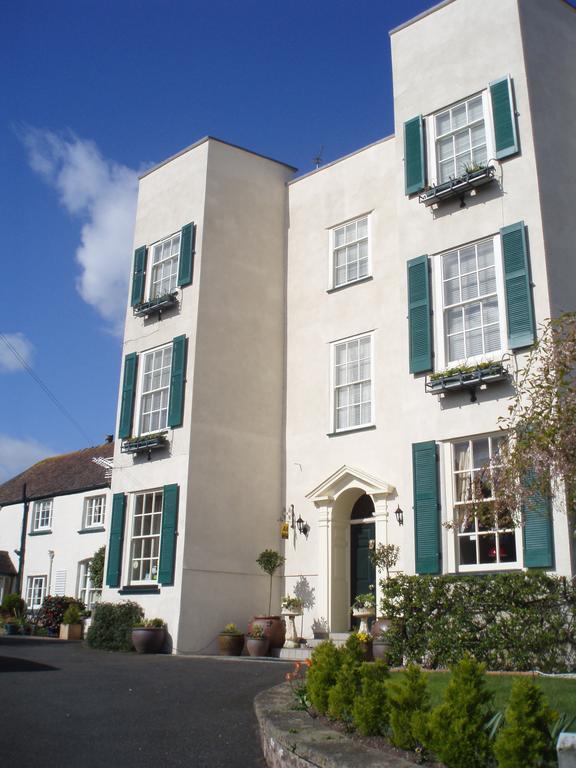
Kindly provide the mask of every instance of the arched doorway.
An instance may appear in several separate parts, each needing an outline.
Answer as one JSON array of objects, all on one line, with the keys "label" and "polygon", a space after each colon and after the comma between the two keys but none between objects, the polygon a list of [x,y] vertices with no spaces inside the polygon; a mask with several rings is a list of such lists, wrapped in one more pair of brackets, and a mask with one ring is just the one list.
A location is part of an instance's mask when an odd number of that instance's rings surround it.
[{"label": "arched doorway", "polygon": [[[350,606],[357,595],[374,591],[376,580],[376,570],[370,555],[374,548],[376,536],[376,529],[374,517],[375,510],[372,498],[368,494],[364,494],[358,498],[353,507],[350,518]],[[352,617],[352,627],[356,626],[360,621]]]}]

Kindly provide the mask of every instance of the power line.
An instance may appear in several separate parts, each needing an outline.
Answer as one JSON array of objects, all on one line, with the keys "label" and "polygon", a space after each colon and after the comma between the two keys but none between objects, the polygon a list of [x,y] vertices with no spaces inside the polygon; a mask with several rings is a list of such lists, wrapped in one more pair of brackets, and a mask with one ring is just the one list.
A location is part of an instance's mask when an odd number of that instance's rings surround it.
[{"label": "power line", "polygon": [[65,407],[57,398],[23,358],[15,347],[11,343],[4,334],[0,333],[0,338],[20,363],[26,371],[40,387],[51,401],[72,424],[89,444],[93,443],[92,439]]}]

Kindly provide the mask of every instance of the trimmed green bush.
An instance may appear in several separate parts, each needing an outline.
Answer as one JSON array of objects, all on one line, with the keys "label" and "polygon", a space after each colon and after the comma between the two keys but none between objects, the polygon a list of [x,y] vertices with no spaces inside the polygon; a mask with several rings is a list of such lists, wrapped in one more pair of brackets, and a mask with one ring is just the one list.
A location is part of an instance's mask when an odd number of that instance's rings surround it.
[{"label": "trimmed green bush", "polygon": [[403,678],[403,682],[399,685],[390,685],[389,690],[391,737],[392,743],[399,748],[407,750],[414,750],[420,743],[413,732],[417,730],[421,733],[423,729],[422,715],[428,715],[430,708],[430,698],[427,679],[418,666],[411,664],[407,668]]},{"label": "trimmed green bush", "polygon": [[353,658],[349,657],[343,659],[342,663],[337,673],[335,685],[329,690],[328,697],[328,716],[333,719],[341,720],[350,726],[352,721],[354,702],[360,690],[360,664],[355,662]]},{"label": "trimmed green bush", "polygon": [[443,703],[431,711],[424,728],[417,729],[416,737],[444,763],[447,768],[486,768],[493,763],[492,747],[487,726],[493,715],[491,703],[493,695],[486,689],[485,674],[485,667],[470,656],[466,656],[452,671],[452,677],[446,689]]},{"label": "trimmed green bush", "polygon": [[26,602],[16,593],[12,593],[4,596],[1,606],[1,612],[9,615],[13,617],[22,615],[26,610]]},{"label": "trimmed green bush", "polygon": [[123,651],[127,652],[132,650],[131,632],[133,627],[143,618],[143,610],[137,603],[129,601],[118,603],[100,603],[95,606],[92,616],[92,622],[87,634],[87,644],[93,648],[114,651]]},{"label": "trimmed green bush", "polygon": [[311,704],[319,714],[326,714],[328,707],[328,693],[335,684],[337,674],[341,664],[341,655],[333,643],[328,640],[319,644],[314,650],[311,657],[311,664],[307,676],[307,691]]},{"label": "trimmed green bush", "polygon": [[535,571],[467,576],[409,576],[400,574],[391,579],[382,580],[381,614],[392,618],[392,625],[385,635],[390,643],[391,665],[410,661],[434,668],[453,666],[468,652],[492,670],[522,671],[536,668],[548,672],[570,671],[576,664],[576,582]]},{"label": "trimmed green bush", "polygon": [[359,694],[354,701],[352,712],[353,723],[361,735],[368,736],[385,735],[389,720],[389,712],[388,693],[386,684],[389,674],[387,665],[382,660],[378,660],[373,663],[362,663],[360,670],[361,685]]},{"label": "trimmed green bush", "polygon": [[542,692],[529,678],[516,680],[512,688],[509,703],[505,713],[505,723],[498,733],[494,746],[494,750],[499,768],[521,768],[555,765],[555,749],[550,734],[550,728],[557,715],[554,711],[550,709]]}]

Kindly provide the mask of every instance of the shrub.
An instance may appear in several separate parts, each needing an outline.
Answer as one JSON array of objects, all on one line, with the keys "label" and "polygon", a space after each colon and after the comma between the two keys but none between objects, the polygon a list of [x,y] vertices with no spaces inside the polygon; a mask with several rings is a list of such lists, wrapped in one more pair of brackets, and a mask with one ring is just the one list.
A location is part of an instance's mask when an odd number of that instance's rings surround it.
[{"label": "shrub", "polygon": [[494,750],[499,768],[526,768],[526,766],[546,766],[555,759],[555,749],[550,736],[550,727],[557,715],[549,707],[541,690],[530,680],[525,678],[516,681],[512,688],[509,702],[505,714],[505,723],[498,733],[494,746]]},{"label": "shrub", "polygon": [[494,670],[530,670],[536,668],[548,672],[570,671],[576,664],[576,582],[538,572],[522,572],[471,576],[408,576],[399,574],[395,578],[381,581],[382,591],[381,614],[392,618],[392,625],[387,633],[387,639],[390,643],[391,663],[396,664],[406,660],[432,667],[452,667],[468,652]]},{"label": "shrub", "polygon": [[121,603],[99,603],[94,607],[92,623],[87,634],[87,644],[93,648],[116,651],[128,651],[132,650],[131,631],[134,626],[143,616],[142,608],[136,602],[126,601]]},{"label": "shrub", "polygon": [[352,721],[354,701],[359,693],[360,685],[360,663],[350,656],[346,657],[342,654],[343,660],[337,673],[335,685],[329,690],[328,697],[328,716],[334,719],[341,720],[350,725]]},{"label": "shrub", "polygon": [[92,584],[95,589],[101,589],[103,584],[104,565],[105,557],[105,546],[101,546],[94,554],[89,563],[89,574]]},{"label": "shrub", "polygon": [[70,604],[64,613],[63,618],[63,624],[76,624],[80,622],[81,618],[81,612],[77,604]]},{"label": "shrub", "polygon": [[38,615],[37,626],[57,632],[64,619],[64,615],[68,608],[73,605],[81,612],[85,611],[85,604],[73,597],[65,596],[47,596],[44,600]]},{"label": "shrub", "polygon": [[430,709],[430,698],[427,679],[418,666],[412,664],[407,667],[402,684],[389,686],[390,714],[390,723],[392,731],[391,740],[394,745],[402,749],[411,750],[419,746],[419,742],[414,733],[415,728],[422,732],[422,715],[427,715]]},{"label": "shrub", "polygon": [[388,667],[383,661],[378,660],[373,663],[363,663],[360,669],[361,688],[359,694],[354,701],[352,713],[354,725],[363,736],[385,735],[389,720],[389,707],[386,681],[389,676]]},{"label": "shrub", "polygon": [[416,736],[449,768],[485,768],[492,764],[492,751],[487,726],[493,715],[491,708],[492,695],[486,688],[484,665],[480,664],[472,657],[467,656],[452,670],[452,677],[445,691],[444,702],[433,710],[427,719],[427,728],[417,730]]},{"label": "shrub", "polygon": [[331,641],[326,641],[319,644],[313,651],[307,677],[307,686],[308,694],[311,704],[319,714],[326,714],[328,707],[328,695],[330,690],[335,684],[338,671],[341,665],[342,655]]},{"label": "shrub", "polygon": [[4,596],[1,606],[1,611],[12,616],[18,616],[23,614],[26,610],[26,602],[16,593],[12,593]]}]

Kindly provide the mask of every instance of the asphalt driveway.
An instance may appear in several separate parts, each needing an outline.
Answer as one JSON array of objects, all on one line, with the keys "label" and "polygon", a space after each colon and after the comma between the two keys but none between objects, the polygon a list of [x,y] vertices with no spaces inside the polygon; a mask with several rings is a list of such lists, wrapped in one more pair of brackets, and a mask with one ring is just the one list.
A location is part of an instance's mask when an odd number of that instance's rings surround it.
[{"label": "asphalt driveway", "polygon": [[283,663],[157,655],[150,656],[93,651],[79,644],[38,639],[0,637],[0,705],[2,713],[2,738],[0,744],[0,764],[30,768],[49,765],[59,768],[135,768],[188,766],[192,768],[248,768],[264,766],[253,708],[253,697],[261,690],[281,682],[288,667]]}]

